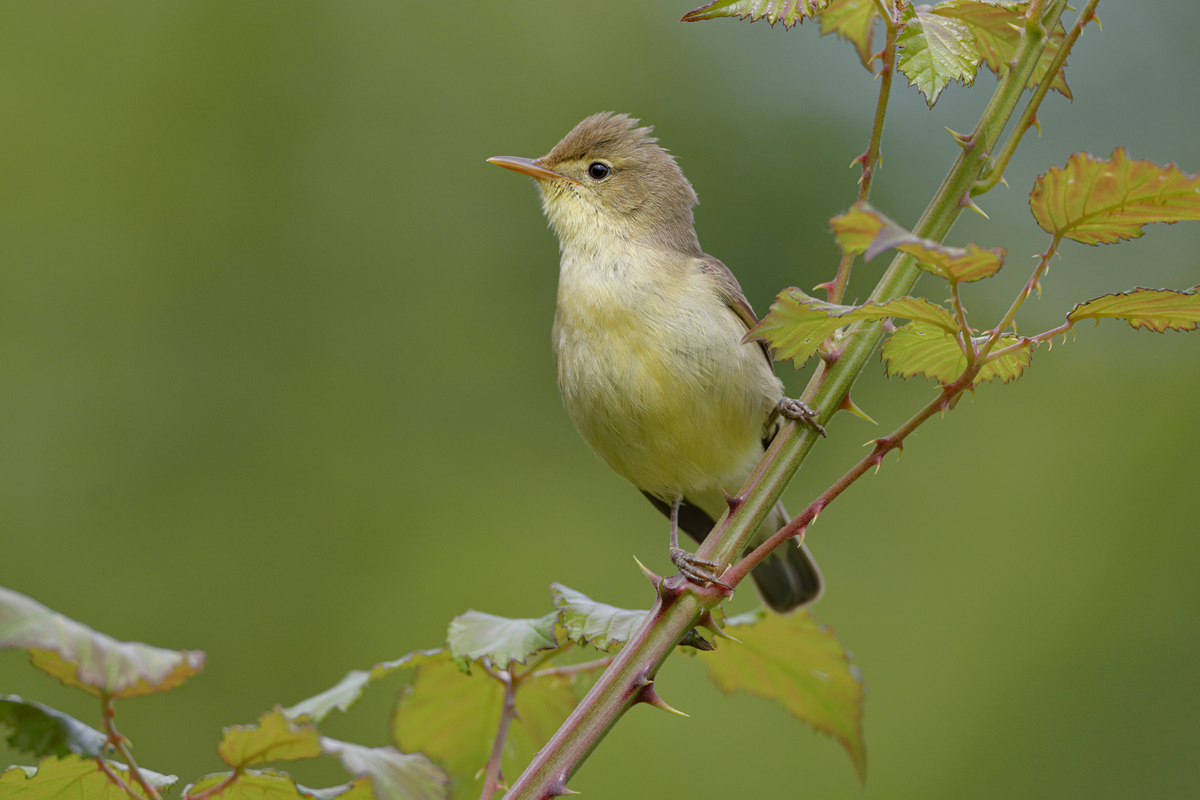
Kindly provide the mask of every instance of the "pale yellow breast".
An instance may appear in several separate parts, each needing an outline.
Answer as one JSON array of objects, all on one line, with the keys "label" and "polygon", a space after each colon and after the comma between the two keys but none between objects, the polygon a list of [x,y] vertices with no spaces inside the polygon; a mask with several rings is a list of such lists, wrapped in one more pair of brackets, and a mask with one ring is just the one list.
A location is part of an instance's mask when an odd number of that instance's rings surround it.
[{"label": "pale yellow breast", "polygon": [[757,346],[740,344],[746,328],[722,301],[708,277],[689,267],[690,259],[678,254],[679,263],[670,263],[671,254],[617,252],[574,259],[564,252],[554,333],[560,388],[568,411],[584,439],[614,470],[641,488],[667,498],[724,485],[732,491],[760,456],[763,424],[781,393],[780,385]]}]

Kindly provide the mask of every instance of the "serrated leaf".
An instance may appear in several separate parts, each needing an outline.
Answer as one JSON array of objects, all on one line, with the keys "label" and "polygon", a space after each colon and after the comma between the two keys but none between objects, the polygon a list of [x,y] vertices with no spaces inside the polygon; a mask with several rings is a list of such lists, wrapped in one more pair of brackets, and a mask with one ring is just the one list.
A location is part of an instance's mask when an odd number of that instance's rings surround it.
[{"label": "serrated leaf", "polygon": [[[37,768],[15,766],[7,768],[0,775],[0,798],[19,797],[23,800],[60,800],[65,797],[87,800],[129,800],[129,795],[104,772],[97,758],[83,758],[73,754],[63,758],[50,757],[41,761]],[[141,797],[146,797],[144,789],[130,777],[127,765],[106,760],[108,767]],[[165,775],[141,768],[141,774],[149,784],[160,790],[174,784],[178,778],[173,775]]]},{"label": "serrated leaf", "polygon": [[371,683],[397,670],[415,667],[429,658],[437,655],[441,652],[441,648],[412,652],[392,661],[381,662],[375,665],[369,670],[352,670],[336,685],[291,707],[282,710],[287,719],[297,720],[303,717],[313,722],[321,722],[330,711],[337,709],[344,712],[360,698],[365,688]]},{"label": "serrated leaf", "polygon": [[375,800],[443,800],[448,797],[450,778],[421,753],[405,754],[392,747],[380,747],[374,748],[321,737],[321,747],[325,753],[337,757],[348,772],[356,777],[364,776],[369,778],[373,787]]},{"label": "serrated leaf", "polygon": [[817,352],[823,340],[840,328],[861,320],[900,318],[921,321],[945,330],[951,335],[958,330],[957,323],[948,310],[923,298],[905,297],[879,304],[869,302],[860,307],[833,304],[808,295],[795,287],[782,291],[762,321],[747,333],[746,339],[765,341],[775,351],[777,360],[792,359],[798,369]]},{"label": "serrated leaf", "polygon": [[[906,379],[915,375],[922,374],[943,384],[948,384],[960,377],[967,367],[966,357],[955,337],[939,328],[919,322],[914,322],[898,329],[883,345],[881,354],[886,361],[888,377],[898,375]],[[1004,384],[1016,380],[1031,363],[1032,349],[1029,345],[986,363],[973,380],[973,385],[999,378]],[[1001,337],[993,349],[995,351],[1017,344],[1021,341],[1010,334]],[[975,341],[977,346],[983,343],[987,337],[977,337]]]},{"label": "serrated leaf", "polygon": [[902,28],[897,36],[897,67],[926,97],[928,106],[932,108],[941,92],[950,80],[959,80],[966,87],[973,83],[981,57],[973,35],[964,23],[935,13],[926,6],[907,5],[901,16]]},{"label": "serrated leaf", "polygon": [[589,645],[606,652],[613,646],[627,641],[642,623],[649,612],[645,610],[635,610],[623,609],[595,601],[582,593],[558,583],[551,583],[552,597],[559,614],[559,619],[566,629],[568,637],[577,644]]},{"label": "serrated leaf", "polygon": [[66,617],[19,593],[0,587],[0,650],[17,647],[29,650],[32,664],[68,685],[76,686],[96,696],[108,695],[114,698],[123,698],[163,691],[177,686],[203,668],[206,655],[200,651],[173,651],[135,642],[122,642]]},{"label": "serrated leaf", "polygon": [[13,729],[11,735],[7,737],[7,742],[13,749],[30,754],[37,758],[52,755],[64,757],[72,753],[87,757],[97,757],[104,751],[107,739],[105,734],[68,715],[37,702],[24,700],[16,695],[0,696],[0,723]]},{"label": "serrated leaf", "polygon": [[685,14],[681,21],[688,22],[700,21],[724,17],[735,17],[743,20],[749,18],[752,23],[764,19],[772,26],[777,22],[782,22],[787,29],[809,18],[817,16],[827,4],[829,0],[716,0],[706,5],[695,9]]},{"label": "serrated leaf", "polygon": [[557,614],[553,613],[534,619],[511,619],[471,610],[451,620],[447,633],[447,644],[453,657],[470,662],[486,661],[503,669],[512,661],[522,664],[534,653],[559,647],[554,631]]},{"label": "serrated leaf", "polygon": [[1030,198],[1030,204],[1038,224],[1049,232],[1087,244],[1113,243],[1140,237],[1146,224],[1158,222],[1200,221],[1200,176],[1184,174],[1173,162],[1163,167],[1147,160],[1130,160],[1124,148],[1117,148],[1110,159],[1102,159],[1085,152],[1072,154],[1065,168],[1053,167],[1037,179]]},{"label": "serrated leaf", "polygon": [[862,728],[863,703],[865,690],[858,670],[850,664],[850,657],[830,628],[820,625],[809,611],[802,610],[786,616],[765,613],[761,610],[726,620],[727,630],[741,642],[723,641],[716,651],[699,655],[717,686],[727,695],[739,689],[779,703],[792,715],[840,741],[849,753],[861,778],[865,777],[866,759]]},{"label": "serrated leaf", "polygon": [[1007,252],[1004,248],[984,249],[973,243],[964,248],[952,247],[911,233],[865,202],[859,201],[847,212],[831,219],[831,224],[840,247],[847,252],[862,253],[867,262],[885,250],[894,248],[916,257],[920,267],[953,283],[974,281],[989,277],[1002,269]]},{"label": "serrated leaf", "polygon": [[318,730],[312,724],[295,724],[288,719],[280,708],[276,707],[273,711],[265,713],[255,725],[231,726],[224,729],[222,740],[218,747],[219,754],[226,763],[235,768],[242,768],[276,760],[291,760],[316,757],[322,754]]},{"label": "serrated leaf", "polygon": [[836,33],[838,37],[851,42],[855,47],[865,68],[871,69],[873,34],[878,13],[875,3],[871,0],[832,0],[820,15],[821,35]]},{"label": "serrated leaf", "polygon": [[185,787],[182,793],[184,800],[229,781],[224,787],[206,796],[212,800],[294,800],[298,798],[311,798],[315,800],[373,800],[371,780],[364,778],[349,783],[323,789],[313,789],[297,784],[289,774],[272,769],[257,770],[247,769],[235,774],[230,772],[210,774]]},{"label": "serrated leaf", "polygon": [[[966,25],[974,37],[984,64],[999,77],[1012,61],[1020,44],[1028,2],[1004,2],[1000,0],[950,0],[937,5],[934,10],[939,15],[959,20]],[[1028,84],[1028,88],[1034,88],[1043,81],[1056,54],[1065,39],[1065,30],[1060,19],[1048,36],[1048,40]],[[1061,68],[1051,82],[1051,88],[1071,99],[1072,96]]]},{"label": "serrated leaf", "polygon": [[[453,797],[458,798],[477,798],[481,787],[474,777],[488,760],[500,718],[504,695],[504,686],[479,669],[468,675],[462,672],[447,652],[418,667],[413,681],[398,701],[392,721],[392,742],[402,751],[424,753],[445,769],[455,780]],[[521,683],[516,695],[517,715],[512,721],[502,760],[502,769],[506,776],[518,776],[535,753],[545,744],[575,707],[578,698],[567,677],[529,677]]]},{"label": "serrated leaf", "polygon": [[1133,328],[1145,328],[1162,333],[1169,329],[1182,331],[1195,330],[1200,322],[1200,286],[1187,291],[1144,289],[1140,288],[1128,293],[1116,293],[1102,296],[1077,305],[1066,317],[1073,324],[1082,319],[1099,319],[1104,318],[1123,319]]}]

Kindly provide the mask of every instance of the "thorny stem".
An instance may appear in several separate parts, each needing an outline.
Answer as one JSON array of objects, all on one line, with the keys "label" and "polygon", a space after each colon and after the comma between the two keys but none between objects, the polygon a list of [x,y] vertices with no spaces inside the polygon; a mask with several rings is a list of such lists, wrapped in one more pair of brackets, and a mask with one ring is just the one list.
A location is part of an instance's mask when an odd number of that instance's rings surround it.
[{"label": "thorny stem", "polygon": [[[591,690],[510,789],[506,800],[544,800],[569,793],[566,783],[627,710],[635,704],[658,698],[649,691],[657,671],[679,642],[706,614],[729,596],[729,592],[712,587],[696,587],[677,575],[664,579],[652,576],[659,594],[649,614]],[[1045,28],[1039,24],[1029,24],[1023,32],[1010,69],[1003,76],[972,135],[964,141],[962,151],[912,232],[941,242],[949,232],[1015,110],[1045,46]],[[753,534],[779,498],[819,436],[811,426],[787,422],[743,488],[696,553],[697,557],[728,563],[739,557]],[[842,352],[819,365],[802,398],[819,409],[818,422],[824,425],[836,412],[883,337],[882,325],[874,322],[854,327]],[[881,302],[907,295],[921,274],[915,258],[904,253],[894,259],[868,299]],[[1055,26],[1066,5],[1066,0],[1046,0],[1045,20]],[[933,414],[941,407],[939,395]]]},{"label": "thorny stem", "polygon": [[[880,86],[873,126],[867,150],[851,163],[861,163],[862,173],[859,183],[857,200],[863,202],[869,198],[874,172],[879,164],[882,135],[895,67],[897,29],[890,13],[883,8],[880,0],[875,0],[887,25],[885,46],[880,54],[881,61]],[[853,253],[847,252],[842,255],[834,280],[825,286],[829,303],[840,303],[845,291],[855,257]]]},{"label": "thorny stem", "polygon": [[[146,779],[131,754],[127,744],[127,740],[118,732],[113,721],[115,710],[112,704],[112,698],[106,695],[102,699],[104,721],[109,743],[115,747],[130,770],[130,774],[135,780],[146,792],[150,800],[161,800],[159,793]],[[141,800],[136,793],[129,792],[132,796]]]},{"label": "thorny stem", "polygon": [[994,188],[1001,180],[1008,164],[1028,129],[1036,123],[1038,109],[1051,88],[1052,83],[1064,64],[1068,54],[1088,23],[1095,19],[1095,10],[1100,0],[1088,0],[1075,23],[1067,34],[1062,45],[1057,51],[1047,70],[1045,77],[1034,91],[1030,100],[989,171],[972,187],[971,196],[978,196]]},{"label": "thorny stem", "polygon": [[102,771],[122,790],[136,800],[145,800],[141,796],[134,791],[111,767],[103,756],[96,758],[97,763]]},{"label": "thorny stem", "polygon": [[496,673],[497,677],[501,680],[505,687],[504,698],[500,720],[492,751],[487,764],[486,776],[480,800],[491,800],[498,788],[503,751],[510,725],[516,714],[516,683],[513,678],[516,662],[510,662],[508,670]]},{"label": "thorny stem", "polygon": [[951,281],[950,285],[955,313],[960,329],[960,345],[966,357],[968,368],[973,367],[976,361],[977,355],[975,346],[971,336],[971,330],[967,324],[965,308],[962,303],[957,281]]},{"label": "thorny stem", "polygon": [[1013,322],[1018,311],[1034,289],[1038,287],[1041,278],[1047,269],[1062,240],[1062,234],[1056,234],[1053,238],[1049,248],[1041,255],[1032,275],[1020,292],[1001,321],[991,332],[987,341],[979,350],[979,359],[984,360],[1003,334]]}]

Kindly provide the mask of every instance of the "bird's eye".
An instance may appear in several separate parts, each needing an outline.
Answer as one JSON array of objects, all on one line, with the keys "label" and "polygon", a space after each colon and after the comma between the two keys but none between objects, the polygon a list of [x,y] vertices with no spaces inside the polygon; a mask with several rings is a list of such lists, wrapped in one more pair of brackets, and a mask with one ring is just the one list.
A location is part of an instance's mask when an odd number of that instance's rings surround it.
[{"label": "bird's eye", "polygon": [[587,174],[594,180],[599,181],[603,180],[609,176],[611,172],[611,168],[607,165],[601,162],[592,162],[587,168]]}]

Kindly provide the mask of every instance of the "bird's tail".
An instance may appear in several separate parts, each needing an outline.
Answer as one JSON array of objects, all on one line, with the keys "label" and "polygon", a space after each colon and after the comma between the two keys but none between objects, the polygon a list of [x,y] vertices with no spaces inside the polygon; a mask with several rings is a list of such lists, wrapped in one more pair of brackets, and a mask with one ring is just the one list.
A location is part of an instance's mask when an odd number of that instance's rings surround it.
[{"label": "bird's tail", "polygon": [[[815,561],[803,543],[787,542],[777,548],[752,571],[751,575],[764,602],[776,613],[786,613],[817,600],[823,592],[823,579]],[[752,550],[785,525],[790,519],[781,502],[777,503],[771,514],[766,518],[747,550]]]}]

